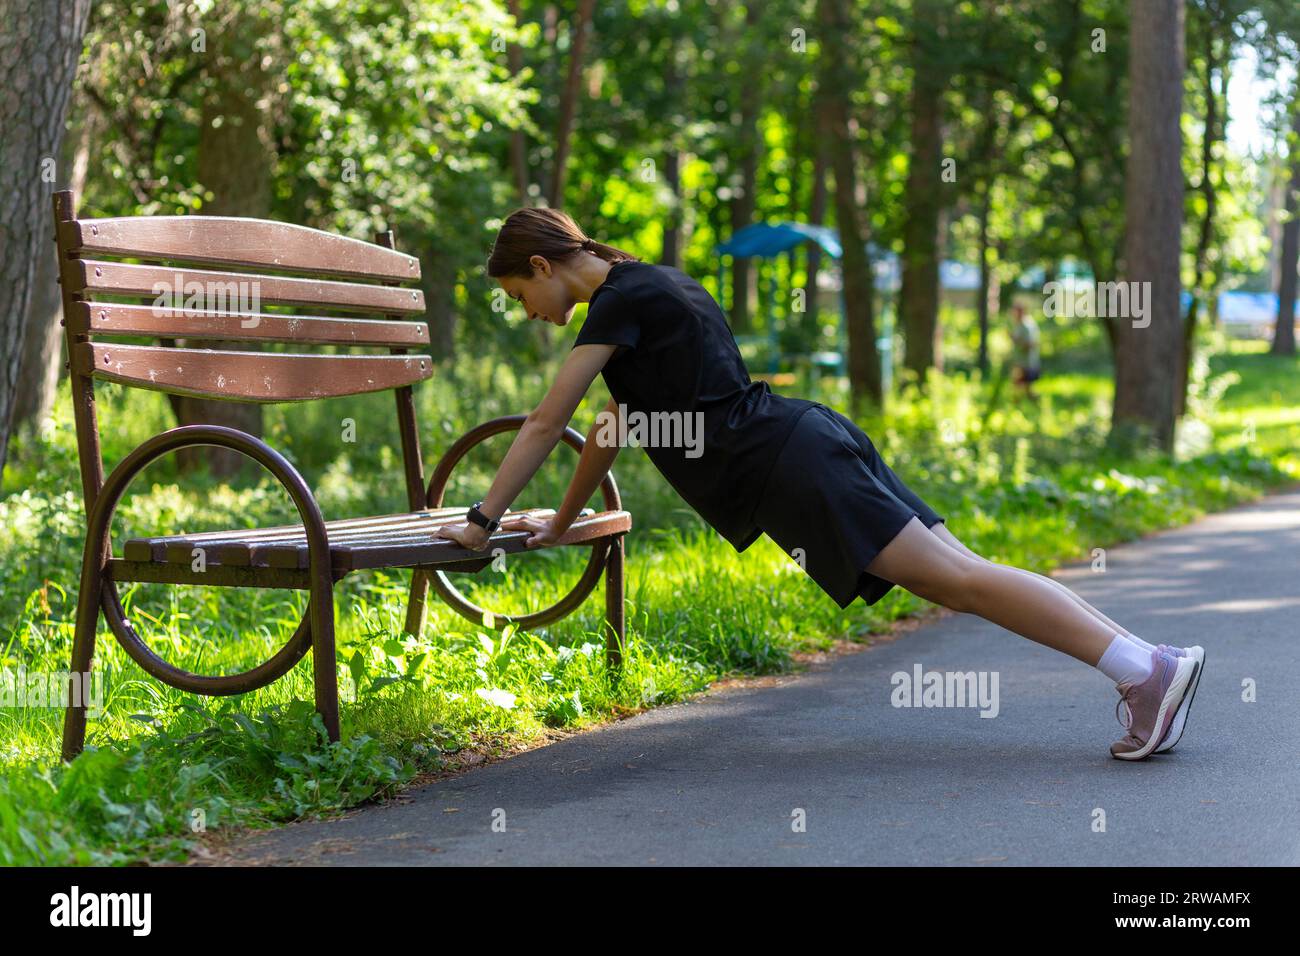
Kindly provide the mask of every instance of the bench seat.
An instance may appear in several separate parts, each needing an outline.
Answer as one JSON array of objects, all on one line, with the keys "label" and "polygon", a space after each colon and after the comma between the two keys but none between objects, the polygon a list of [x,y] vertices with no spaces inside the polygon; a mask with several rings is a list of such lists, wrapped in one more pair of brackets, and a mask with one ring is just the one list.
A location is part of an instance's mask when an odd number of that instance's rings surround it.
[{"label": "bench seat", "polygon": [[[459,506],[325,522],[334,572],[397,567],[435,566],[477,558],[485,565],[499,547],[505,554],[530,550],[524,544],[530,532],[500,530],[493,534],[485,552],[471,551],[450,540],[436,538],[434,533],[441,525],[462,522],[469,506]],[[131,539],[124,543],[123,556],[127,562],[191,565],[195,549],[203,549],[205,563],[224,566],[299,569],[308,569],[308,545],[302,524]],[[631,515],[627,511],[594,511],[588,508],[571,525],[556,545],[578,545],[631,529]],[[551,509],[522,509],[510,511],[511,518],[525,515],[548,516],[554,513]]]}]

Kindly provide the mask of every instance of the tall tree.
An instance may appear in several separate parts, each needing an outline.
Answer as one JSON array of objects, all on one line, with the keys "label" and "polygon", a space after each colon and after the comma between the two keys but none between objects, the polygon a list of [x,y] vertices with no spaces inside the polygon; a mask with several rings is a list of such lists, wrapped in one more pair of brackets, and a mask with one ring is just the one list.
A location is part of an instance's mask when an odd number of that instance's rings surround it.
[{"label": "tall tree", "polygon": [[1193,277],[1184,321],[1183,356],[1176,388],[1176,415],[1180,416],[1185,412],[1188,385],[1196,344],[1196,336],[1203,299],[1212,299],[1219,284],[1218,275],[1222,270],[1211,270],[1211,253],[1222,242],[1218,221],[1219,193],[1216,179],[1221,183],[1223,178],[1221,150],[1216,148],[1222,143],[1228,122],[1226,93],[1228,64],[1232,61],[1237,13],[1234,0],[1201,0],[1190,8],[1197,14],[1191,21],[1199,28],[1195,33],[1200,46],[1200,94],[1203,119],[1199,167],[1200,179],[1195,189],[1200,195],[1200,220],[1193,257]]},{"label": "tall tree", "polygon": [[1292,355],[1296,354],[1295,322],[1297,291],[1297,269],[1300,256],[1300,92],[1297,93],[1292,108],[1293,125],[1289,156],[1290,173],[1284,200],[1284,219],[1280,248],[1278,294],[1278,307],[1271,353],[1281,355]]},{"label": "tall tree", "polygon": [[52,227],[50,201],[64,134],[65,117],[90,9],[90,0],[0,0],[0,87],[6,92],[0,99],[0,202],[0,470],[6,460],[28,316],[40,257],[50,255]]},{"label": "tall tree", "polygon": [[579,0],[569,34],[569,55],[565,82],[560,94],[560,107],[555,138],[555,146],[551,180],[547,193],[550,204],[555,208],[563,207],[568,162],[577,109],[585,53],[595,0]]},{"label": "tall tree", "polygon": [[[531,183],[528,166],[526,130],[517,127],[509,135],[509,149],[510,163],[520,204],[526,204]],[[507,47],[507,58],[509,73],[517,78],[523,71],[523,48],[519,43],[511,41]],[[516,27],[522,23],[521,0],[508,0],[508,9]]]},{"label": "tall tree", "polygon": [[[733,234],[751,224],[757,207],[756,194],[761,147],[758,123],[762,101],[761,68],[766,40],[756,29],[761,4],[750,2],[745,4],[745,18],[742,35],[734,38],[742,58],[742,68],[739,74],[739,124],[733,131],[736,138],[733,154],[737,168],[733,168],[730,207],[730,227]],[[732,260],[732,305],[729,315],[733,329],[741,333],[748,331],[753,324],[751,312],[751,294],[755,286],[755,277],[749,258],[737,257]]]},{"label": "tall tree", "polygon": [[[270,18],[258,16],[253,4],[239,3],[226,7],[217,29],[207,31],[207,90],[201,106],[198,148],[198,180],[212,194],[201,210],[205,215],[269,218],[276,154],[275,115],[284,59]],[[172,403],[180,425],[198,423],[224,425],[261,437],[263,412],[259,404],[175,396]],[[231,450],[201,447],[180,450],[178,460],[185,469],[206,461],[214,475],[230,476],[246,465],[245,457]],[[185,343],[192,348],[250,350],[250,344],[195,340]]]},{"label": "tall tree", "polygon": [[[826,131],[819,122],[825,115],[815,109],[811,111],[813,120],[812,154],[812,183],[809,201],[808,222],[815,225],[824,225],[828,204]],[[815,334],[819,323],[818,275],[820,271],[823,251],[819,243],[806,243],[806,283],[804,289],[806,309],[805,326],[810,335]]]},{"label": "tall tree", "polygon": [[[669,205],[666,209],[660,263],[681,269],[683,263],[684,239],[684,207],[681,178],[683,154],[677,135],[673,131],[664,136],[664,176]],[[683,50],[688,42],[684,37],[674,37],[670,43],[665,79],[665,93],[673,116],[680,116],[684,102],[686,80]]]},{"label": "tall tree", "polygon": [[848,348],[848,370],[851,393],[855,399],[865,398],[878,406],[883,403],[882,379],[874,316],[874,282],[857,195],[858,182],[850,100],[851,92],[855,87],[846,43],[851,27],[849,0],[817,0],[817,14],[821,48],[817,94],[818,109],[822,112],[822,124],[829,135],[828,150],[834,181],[834,202],[842,249],[843,290]]},{"label": "tall tree", "polygon": [[[1294,313],[1297,290],[1297,260],[1300,255],[1300,121],[1300,78],[1292,84],[1288,107],[1291,123],[1291,135],[1289,139],[1289,175],[1279,170],[1277,174],[1287,176],[1288,181],[1283,185],[1281,233],[1277,248],[1279,255],[1277,285],[1279,302],[1271,350],[1273,354],[1294,355],[1296,351]],[[1260,59],[1260,73],[1276,76],[1286,72],[1296,73],[1300,68],[1300,7],[1294,0],[1255,0],[1250,6],[1261,15],[1248,39]],[[1269,230],[1271,235],[1277,225],[1270,223]]]},{"label": "tall tree", "polygon": [[1137,283],[1146,313],[1139,318],[1130,295],[1130,315],[1116,322],[1117,341],[1112,437],[1124,440],[1134,437],[1168,451],[1173,449],[1178,372],[1183,356],[1183,325],[1180,304],[1180,260],[1183,213],[1182,137],[1180,128],[1184,63],[1184,0],[1130,0],[1129,109],[1129,151],[1126,174],[1125,275],[1130,284]]},{"label": "tall tree", "polygon": [[[58,260],[44,248],[37,264],[37,275],[28,314],[18,388],[13,419],[15,427],[25,422],[38,422],[48,414],[54,403],[62,365],[64,335],[61,321],[62,299],[58,283]],[[59,165],[55,183],[58,189],[70,189],[78,197],[84,193],[88,173],[91,144],[97,132],[99,118],[95,113],[76,109],[75,103],[73,109],[78,115],[63,146],[63,161]]]},{"label": "tall tree", "polygon": [[918,384],[923,384],[927,368],[941,364],[939,314],[940,222],[942,206],[942,184],[944,93],[947,83],[940,51],[944,40],[942,26],[946,5],[940,0],[916,0],[913,23],[911,121],[911,148],[905,199],[904,243],[899,308],[905,339],[904,365],[916,374]]},{"label": "tall tree", "polygon": [[[1122,102],[1127,50],[1115,40],[1126,17],[1125,0],[1016,0],[996,5],[996,13],[978,16],[975,32],[952,46],[970,51],[968,71],[980,73],[1014,97],[1028,141],[1016,166],[1017,195],[1034,224],[1032,234],[1014,241],[1022,261],[1058,262],[1066,255],[1083,261],[1097,281],[1116,275],[1123,247],[1125,169],[1122,152],[1114,146],[1124,138],[1125,110],[1116,106]],[[1116,350],[1116,321],[1103,312],[1098,317],[1112,353]]]}]

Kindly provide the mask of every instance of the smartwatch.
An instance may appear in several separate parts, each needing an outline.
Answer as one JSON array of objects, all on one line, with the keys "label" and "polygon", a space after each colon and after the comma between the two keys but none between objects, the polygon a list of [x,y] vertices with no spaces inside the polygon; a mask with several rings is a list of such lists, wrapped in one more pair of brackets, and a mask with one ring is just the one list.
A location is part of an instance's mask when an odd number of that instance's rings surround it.
[{"label": "smartwatch", "polygon": [[479,501],[472,506],[468,511],[466,515],[467,521],[471,522],[485,529],[489,535],[493,533],[499,527],[500,519],[490,519],[479,509],[484,501]]}]

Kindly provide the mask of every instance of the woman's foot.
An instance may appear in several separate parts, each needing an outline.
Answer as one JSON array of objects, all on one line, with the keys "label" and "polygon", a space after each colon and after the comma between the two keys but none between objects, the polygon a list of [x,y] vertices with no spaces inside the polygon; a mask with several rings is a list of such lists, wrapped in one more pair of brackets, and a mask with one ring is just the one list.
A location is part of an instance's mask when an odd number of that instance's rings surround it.
[{"label": "woman's foot", "polygon": [[[1185,696],[1198,663],[1190,656],[1179,656],[1169,651],[1158,648],[1152,651],[1152,673],[1141,683],[1120,682],[1117,686],[1122,698],[1117,704],[1117,717],[1129,732],[1110,746],[1110,753],[1117,759],[1136,760],[1144,758],[1153,752],[1169,731],[1178,708]],[[1120,716],[1120,709],[1126,710],[1127,719]]]},{"label": "woman's foot", "polygon": [[1182,657],[1189,657],[1195,661],[1197,666],[1187,691],[1164,738],[1156,749],[1157,753],[1169,751],[1177,744],[1184,730],[1187,717],[1200,680],[1206,655],[1204,649],[1199,645],[1183,648],[1160,644],[1157,649],[1170,652]]}]

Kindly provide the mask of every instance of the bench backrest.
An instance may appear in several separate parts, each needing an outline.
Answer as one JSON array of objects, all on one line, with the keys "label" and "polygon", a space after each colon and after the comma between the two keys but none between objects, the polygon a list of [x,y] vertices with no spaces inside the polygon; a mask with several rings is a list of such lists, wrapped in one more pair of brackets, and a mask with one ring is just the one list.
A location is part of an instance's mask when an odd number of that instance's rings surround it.
[{"label": "bench backrest", "polygon": [[[413,481],[411,451],[420,467],[409,386],[432,376],[432,357],[409,350],[429,347],[428,324],[408,318],[425,312],[423,291],[407,286],[421,278],[418,259],[394,250],[390,232],[371,243],[287,223],[230,217],[172,216],[76,219],[71,191],[55,194],[54,213],[68,348],[84,473],[87,453],[94,453],[94,472],[102,475],[90,381],[98,378],[179,395],[249,402],[295,402],[395,389],[409,478]],[[177,341],[287,343],[297,346],[353,346],[379,348],[380,354],[344,354],[191,348]],[[161,346],[122,344],[113,338],[141,336],[160,339]],[[88,501],[103,482],[89,480]]]},{"label": "bench backrest", "polygon": [[[222,217],[163,216],[58,221],[57,236],[65,293],[75,299],[65,317],[69,333],[79,338],[70,344],[69,359],[75,372],[139,387],[199,397],[260,402],[301,401],[402,387],[432,376],[432,360],[427,354],[397,355],[301,354],[125,345],[102,341],[105,337],[146,336],[158,338],[403,348],[428,346],[429,332],[425,322],[297,314],[302,311],[410,315],[424,312],[423,292],[398,285],[420,279],[418,260],[390,248],[287,223]],[[261,312],[263,306],[292,307],[296,312]]]}]

